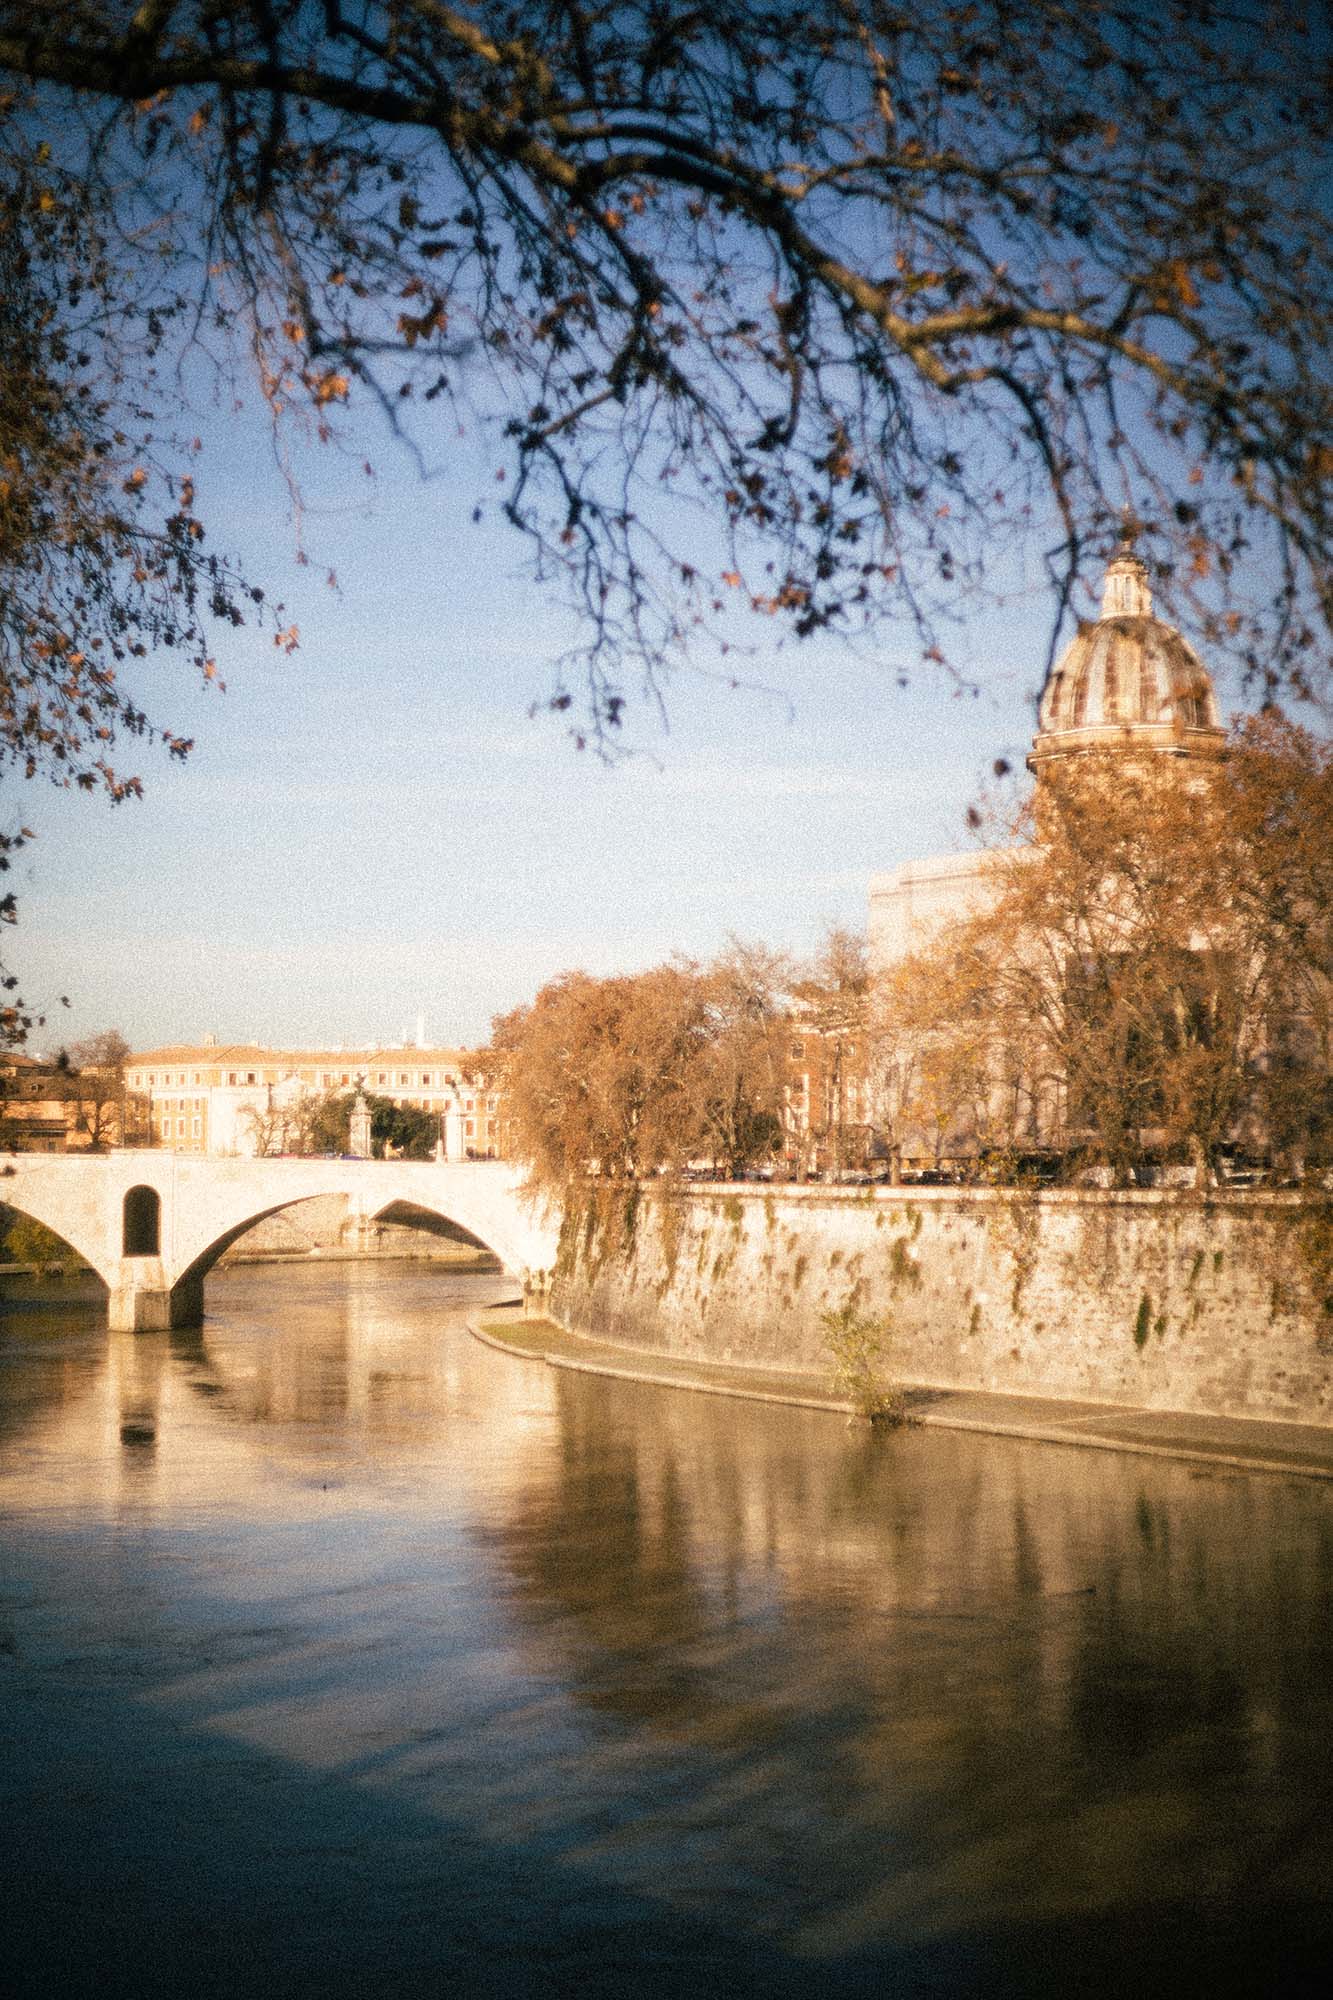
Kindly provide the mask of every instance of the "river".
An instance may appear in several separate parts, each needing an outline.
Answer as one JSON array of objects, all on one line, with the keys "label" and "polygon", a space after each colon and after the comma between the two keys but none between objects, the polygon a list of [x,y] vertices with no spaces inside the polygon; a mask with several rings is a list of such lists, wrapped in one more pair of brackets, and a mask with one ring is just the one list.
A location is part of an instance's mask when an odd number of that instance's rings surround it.
[{"label": "river", "polygon": [[384,1263],[240,1268],[211,1278],[202,1330],[114,1335],[72,1303],[13,1304],[0,1326],[0,1782],[5,1990],[15,1996],[358,1996],[926,1995],[1322,1993],[1333,1954],[1333,1488],[1106,1453],[915,1430],[885,1436],[830,1416],[555,1372],[471,1341],[464,1320],[510,1290],[505,1281]]}]

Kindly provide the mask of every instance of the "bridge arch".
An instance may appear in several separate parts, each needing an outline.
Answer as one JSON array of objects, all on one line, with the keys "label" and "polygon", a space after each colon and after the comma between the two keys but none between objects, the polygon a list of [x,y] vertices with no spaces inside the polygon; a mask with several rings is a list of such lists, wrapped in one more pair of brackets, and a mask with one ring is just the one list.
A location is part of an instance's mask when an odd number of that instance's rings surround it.
[{"label": "bridge arch", "polygon": [[0,1204],[40,1224],[62,1240],[110,1289],[120,1262],[119,1242],[109,1246],[95,1220],[70,1211],[69,1204],[53,1197],[49,1189],[26,1182],[0,1178]]},{"label": "bridge arch", "polygon": [[[347,1195],[354,1213],[371,1218],[398,1203],[437,1216],[495,1255],[516,1277],[551,1268],[556,1255],[556,1219],[529,1205],[518,1170],[500,1163],[208,1159],[153,1152],[113,1152],[98,1156],[15,1155],[0,1170],[0,1199],[50,1228],[88,1262],[109,1288],[111,1324],[127,1328],[192,1324],[202,1314],[202,1281],[223,1254],[254,1223],[313,1196]],[[156,1251],[150,1249],[154,1203],[157,1226]]]},{"label": "bridge arch", "polygon": [[228,1225],[178,1275],[176,1282],[179,1287],[199,1286],[229,1248],[257,1224],[290,1207],[299,1206],[302,1201],[317,1197],[298,1195],[288,1201],[271,1204]]},{"label": "bridge arch", "polygon": [[[24,1267],[45,1273],[62,1267],[66,1275],[79,1274],[81,1270],[90,1273],[101,1293],[109,1293],[110,1286],[106,1276],[72,1240],[68,1232],[36,1212],[36,1204],[27,1204],[11,1197],[0,1182],[0,1212],[0,1240],[0,1261],[8,1260],[16,1272]],[[11,1226],[16,1220],[40,1226],[49,1241],[45,1244],[18,1239],[12,1243],[6,1242],[6,1232],[13,1234]],[[0,1319],[5,1306],[0,1299]]]},{"label": "bridge arch", "polygon": [[[322,1195],[348,1191],[335,1185],[297,1194],[235,1216],[198,1250],[180,1272],[175,1283],[183,1287],[200,1286],[228,1249],[260,1222]],[[514,1253],[512,1246],[495,1240],[493,1229],[485,1233],[459,1218],[456,1202],[442,1201],[430,1204],[416,1195],[410,1202],[394,1195],[367,1212],[370,1220],[393,1208],[410,1208],[454,1226],[467,1240],[493,1255],[501,1266],[521,1274],[527,1261]]]},{"label": "bridge arch", "polygon": [[[369,1221],[419,1228],[433,1235],[442,1236],[460,1245],[472,1247],[502,1261],[494,1247],[465,1226],[452,1214],[439,1207],[433,1207],[418,1201],[395,1197],[376,1209]],[[438,1224],[445,1226],[441,1228],[432,1227]]]}]

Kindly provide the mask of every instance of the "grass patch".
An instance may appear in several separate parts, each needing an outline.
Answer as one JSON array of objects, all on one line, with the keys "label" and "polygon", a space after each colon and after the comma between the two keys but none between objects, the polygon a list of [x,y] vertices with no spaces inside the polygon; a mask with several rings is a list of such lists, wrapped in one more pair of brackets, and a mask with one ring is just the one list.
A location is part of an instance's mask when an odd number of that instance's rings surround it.
[{"label": "grass patch", "polygon": [[533,1349],[539,1350],[552,1338],[562,1337],[562,1331],[553,1320],[542,1317],[529,1318],[479,1319],[476,1323],[477,1331],[487,1338],[522,1351]]},{"label": "grass patch", "polygon": [[903,1389],[889,1378],[884,1369],[891,1329],[891,1322],[858,1312],[850,1299],[843,1307],[820,1315],[825,1347],[831,1363],[830,1386],[835,1394],[850,1401],[856,1414],[874,1423],[896,1428],[908,1420]]}]

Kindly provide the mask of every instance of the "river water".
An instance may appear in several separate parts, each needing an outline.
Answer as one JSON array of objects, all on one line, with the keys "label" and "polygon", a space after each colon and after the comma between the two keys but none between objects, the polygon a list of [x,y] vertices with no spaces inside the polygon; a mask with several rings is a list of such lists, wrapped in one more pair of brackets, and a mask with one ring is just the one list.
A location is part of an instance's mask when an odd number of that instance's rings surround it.
[{"label": "river water", "polygon": [[17,1995],[769,1995],[1322,1992],[1333,1945],[1333,1490],[1322,1484],[946,1433],[871,1434],[834,1417],[561,1373],[477,1345],[463,1321],[509,1288],[416,1265],[246,1268],[212,1277],[202,1331],[119,1336],[73,1305],[11,1306],[0,1331],[0,1830],[5,1990]]}]

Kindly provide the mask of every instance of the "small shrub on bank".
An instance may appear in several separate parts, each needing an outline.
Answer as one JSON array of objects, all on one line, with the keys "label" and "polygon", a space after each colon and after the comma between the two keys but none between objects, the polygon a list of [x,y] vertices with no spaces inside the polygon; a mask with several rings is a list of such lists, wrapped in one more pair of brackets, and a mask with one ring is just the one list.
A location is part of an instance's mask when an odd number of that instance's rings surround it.
[{"label": "small shrub on bank", "polygon": [[821,1314],[825,1345],[831,1364],[831,1386],[834,1393],[849,1400],[857,1414],[873,1423],[897,1426],[907,1421],[904,1391],[885,1374],[884,1367],[891,1322],[860,1313],[850,1301],[839,1309]]}]

